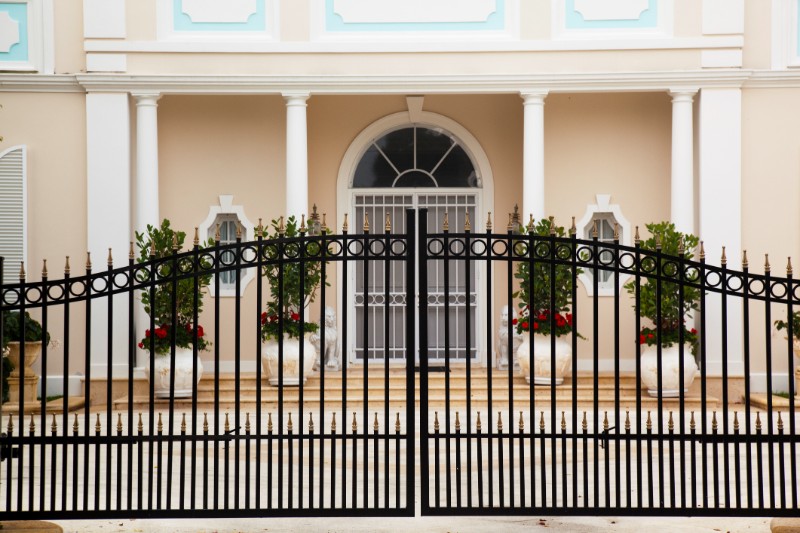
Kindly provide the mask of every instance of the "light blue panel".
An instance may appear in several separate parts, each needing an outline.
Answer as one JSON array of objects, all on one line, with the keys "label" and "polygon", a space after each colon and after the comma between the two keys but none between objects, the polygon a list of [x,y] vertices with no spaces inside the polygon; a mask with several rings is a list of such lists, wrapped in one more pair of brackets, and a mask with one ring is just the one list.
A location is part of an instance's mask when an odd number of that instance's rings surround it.
[{"label": "light blue panel", "polygon": [[28,5],[17,3],[4,3],[0,2],[0,10],[8,13],[11,19],[19,22],[20,41],[12,46],[9,52],[0,52],[0,61],[7,62],[27,62],[29,58],[28,16]]},{"label": "light blue panel", "polygon": [[173,27],[175,31],[190,32],[194,31],[207,32],[250,32],[265,31],[266,27],[266,17],[265,0],[257,0],[256,6],[257,10],[249,19],[246,23],[194,23],[182,10],[182,0],[173,0]]},{"label": "light blue panel", "polygon": [[638,20],[612,20],[586,21],[580,13],[575,10],[574,4],[574,0],[565,0],[565,24],[567,29],[626,29],[655,28],[658,24],[658,0],[649,0],[648,8],[643,12]]},{"label": "light blue panel", "polygon": [[497,9],[483,22],[467,22],[449,23],[445,22],[427,23],[345,23],[339,15],[334,12],[333,5],[333,0],[326,0],[326,30],[332,32],[406,32],[429,31],[443,32],[454,31],[478,31],[501,30],[505,29],[505,0],[497,0]]}]

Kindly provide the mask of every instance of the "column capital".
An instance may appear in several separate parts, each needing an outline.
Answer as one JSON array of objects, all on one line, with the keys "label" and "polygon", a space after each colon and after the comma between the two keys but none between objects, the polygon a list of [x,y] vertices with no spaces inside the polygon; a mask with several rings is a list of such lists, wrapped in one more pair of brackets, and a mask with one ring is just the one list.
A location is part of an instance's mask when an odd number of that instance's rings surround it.
[{"label": "column capital", "polygon": [[534,105],[543,105],[546,97],[549,93],[549,90],[539,89],[533,89],[531,90],[524,90],[520,91],[520,95],[523,100],[525,105],[533,104]]},{"label": "column capital", "polygon": [[698,93],[699,89],[697,88],[671,88],[668,92],[672,98],[673,103],[688,102],[692,102],[695,95]]},{"label": "column capital", "polygon": [[160,92],[150,91],[145,92],[131,92],[131,96],[136,100],[136,106],[156,106],[158,101],[162,95]]},{"label": "column capital", "polygon": [[307,101],[310,97],[310,93],[306,91],[289,91],[281,93],[284,98],[287,106],[305,106]]}]

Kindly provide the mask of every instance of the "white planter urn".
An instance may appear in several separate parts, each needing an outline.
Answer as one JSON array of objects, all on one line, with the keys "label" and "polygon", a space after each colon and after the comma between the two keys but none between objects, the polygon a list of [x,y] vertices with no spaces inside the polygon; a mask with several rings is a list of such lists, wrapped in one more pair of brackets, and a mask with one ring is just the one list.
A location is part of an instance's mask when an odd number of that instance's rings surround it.
[{"label": "white planter urn", "polygon": [[25,402],[30,404],[37,400],[37,386],[39,378],[32,366],[39,358],[42,348],[42,341],[25,341],[25,359],[24,384],[21,380],[20,362],[21,356],[20,351],[21,347],[21,343],[17,341],[10,341],[8,344],[7,355],[14,367],[9,376],[8,382],[9,386],[9,401],[15,403],[19,402],[20,394],[20,389],[22,389],[22,394]]},{"label": "white planter urn", "polygon": [[533,376],[533,383],[540,385],[562,385],[564,377],[570,366],[572,354],[568,340],[561,338],[555,338],[555,374],[551,376],[551,362],[552,358],[551,351],[551,337],[543,335],[533,335],[533,372],[531,377],[530,362],[530,333],[523,333],[523,339],[516,353],[516,357],[523,375],[529,384]]},{"label": "white planter urn", "polygon": [[[283,376],[282,385],[287,386],[300,386],[300,339],[283,336]],[[270,339],[262,343],[262,368],[271,385],[275,386],[279,385],[279,343],[277,339]],[[307,335],[302,338],[303,346],[303,361],[302,382],[304,383],[313,370],[314,363],[317,358],[317,351]]]},{"label": "white planter urn", "polygon": [[[682,388],[684,392],[687,392],[699,370],[691,351],[690,345],[684,345],[683,363],[684,367],[683,382],[681,386],[679,345],[674,344],[669,347],[662,347],[662,380],[661,384],[663,397],[669,398],[678,397]],[[652,397],[658,397],[658,346],[643,346],[641,353],[641,371],[642,383],[647,389],[648,394]]]},{"label": "white planter urn", "polygon": [[[192,396],[193,386],[192,378],[193,374],[193,348],[176,348],[175,365],[174,398],[187,398]],[[170,398],[170,364],[171,354],[162,355],[156,354],[154,358],[154,395],[159,398]],[[199,383],[203,373],[202,362],[198,354],[197,361],[197,372],[196,379]],[[150,380],[150,364],[149,353],[144,366],[147,379]]]}]

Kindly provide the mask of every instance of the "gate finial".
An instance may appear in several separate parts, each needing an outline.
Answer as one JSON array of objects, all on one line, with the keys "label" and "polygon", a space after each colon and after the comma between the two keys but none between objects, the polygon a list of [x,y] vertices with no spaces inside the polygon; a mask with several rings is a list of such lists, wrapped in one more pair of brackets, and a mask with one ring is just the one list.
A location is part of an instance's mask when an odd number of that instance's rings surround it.
[{"label": "gate finial", "polygon": [[[518,425],[520,433],[524,432],[524,422],[523,413],[521,410],[520,413]],[[563,411],[562,414],[563,416]]]},{"label": "gate finial", "polygon": [[262,218],[258,218],[258,225],[256,229],[256,237],[260,239],[263,235],[263,229]]},{"label": "gate finial", "polygon": [[477,412],[476,426],[476,430],[479,434],[481,431],[481,426],[480,411]]},{"label": "gate finial", "polygon": [[387,233],[391,233],[391,226],[392,228],[391,219],[391,215],[389,211],[387,211],[385,217],[385,232]]},{"label": "gate finial", "polygon": [[281,237],[285,235],[286,231],[286,229],[283,216],[282,215],[279,219],[279,223],[278,232]]},{"label": "gate finial", "polygon": [[108,252],[107,261],[108,266],[111,267],[113,266],[113,261],[112,248],[108,248]]},{"label": "gate finial", "polygon": [[726,247],[724,245],[722,248],[721,261],[721,265],[727,265]]},{"label": "gate finial", "polygon": [[56,416],[54,412],[52,415],[51,433],[56,434],[57,430],[57,425]]},{"label": "gate finial", "polygon": [[737,433],[739,432],[739,427],[738,414],[735,410],[734,413],[734,419],[733,424],[734,432]]},{"label": "gate finial", "polygon": [[364,214],[363,225],[363,229],[364,233],[369,233],[370,229],[369,218],[369,214],[366,210]]},{"label": "gate finial", "polygon": [[43,259],[42,278],[47,278],[48,274],[47,265],[47,259]]},{"label": "gate finial", "polygon": [[[162,433],[163,428],[162,419],[162,415],[163,414],[159,413],[157,423],[157,431],[159,434]],[[228,429],[227,422],[227,413],[226,415],[226,433]]]},{"label": "gate finial", "polygon": [[443,221],[442,228],[444,232],[449,232],[449,218],[448,213],[449,212],[445,211]]},{"label": "gate finial", "polygon": [[179,247],[178,243],[177,236],[176,234],[173,234],[172,241],[172,248],[174,253],[178,251]]},{"label": "gate finial", "polygon": [[771,270],[768,254],[765,254],[765,262],[764,269],[765,273],[769,273]]},{"label": "gate finial", "polygon": [[86,266],[85,264],[85,266],[87,271],[92,269],[91,254],[91,252],[87,252]]},{"label": "gate finial", "polygon": [[[186,427],[187,429],[186,420],[186,413],[182,413],[182,419],[180,429],[181,433],[184,434],[186,433]],[[248,416],[248,423],[249,421],[249,414]]]},{"label": "gate finial", "polygon": [[778,432],[782,434],[784,429],[783,424],[782,416],[780,411],[778,411],[778,415],[777,426]]},{"label": "gate finial", "polygon": [[133,260],[135,257],[134,247],[134,243],[135,242],[131,241],[129,243],[129,251],[128,256],[129,260]]},{"label": "gate finial", "polygon": [[228,433],[230,429],[229,420],[229,415],[226,411],[225,415],[224,430],[227,434]]},{"label": "gate finial", "polygon": [[712,429],[713,433],[716,433],[718,428],[718,424],[715,409],[712,413]]},{"label": "gate finial", "polygon": [[460,433],[460,422],[459,413],[460,412],[456,411],[455,418],[455,431],[458,433]]},{"label": "gate finial", "polygon": [[267,424],[268,433],[272,434],[273,430],[272,414],[270,411],[268,414],[268,426]]},{"label": "gate finial", "polygon": [[78,419],[78,415],[76,412],[74,416],[73,427],[73,433],[76,434],[78,433],[79,427]]},{"label": "gate finial", "polygon": [[[250,424],[250,419],[249,412],[246,413],[245,430],[247,434],[249,434],[251,429]],[[182,426],[182,432],[185,431],[185,412],[184,414]]]},{"label": "gate finial", "polygon": [[306,219],[305,214],[301,214],[301,220],[300,224],[299,229],[300,234],[302,235],[305,233],[306,229]]},{"label": "gate finial", "polygon": [[121,417],[121,413],[118,413],[117,430],[118,434],[122,434],[121,433],[123,429],[122,421]]},{"label": "gate finial", "polygon": [[693,433],[694,432],[696,428],[696,424],[694,415],[694,411],[691,411],[690,424],[690,429]]},{"label": "gate finial", "polygon": [[193,245],[195,246],[199,246],[200,242],[199,233],[199,228],[195,226],[194,230],[194,234]]},{"label": "gate finial", "polygon": [[353,416],[351,428],[353,433],[356,433],[357,431],[357,425],[356,412],[353,412]]},{"label": "gate finial", "polygon": [[598,235],[597,220],[593,220],[592,222],[592,226],[591,235],[593,239],[597,239]]},{"label": "gate finial", "polygon": [[608,412],[604,410],[604,414],[603,427],[604,432],[608,432],[609,424],[608,416]]},{"label": "gate finial", "polygon": [[492,220],[491,211],[489,211],[487,215],[486,230],[490,234],[492,230]]},{"label": "gate finial", "polygon": [[66,256],[65,262],[64,273],[65,271],[65,276],[69,276],[71,268],[70,269],[70,265],[69,256]]},{"label": "gate finial", "polygon": [[[502,419],[502,415],[501,411],[498,411],[498,420],[497,425],[498,433],[502,433],[503,426]],[[513,418],[512,421],[513,423]]]},{"label": "gate finial", "polygon": [[648,409],[648,413],[646,421],[646,428],[649,434],[651,432],[652,428],[651,412]]},{"label": "gate finial", "polygon": [[438,414],[438,410],[436,413],[435,411],[434,426],[434,430],[437,434],[438,433],[440,428],[439,423]]},{"label": "gate finial", "polygon": [[543,432],[544,432],[545,428],[545,422],[544,415],[544,411],[541,411],[540,418],[540,431]]},{"label": "gate finial", "polygon": [[668,430],[671,434],[674,430],[673,411],[669,410],[668,426]]},{"label": "gate finial", "polygon": [[635,245],[637,245],[638,246],[641,240],[640,237],[639,230],[639,226],[635,226],[635,234],[634,239]]},{"label": "gate finial", "polygon": [[747,255],[747,251],[745,250],[743,250],[742,265],[743,269],[749,268],[748,267],[749,265]]},{"label": "gate finial", "polygon": [[26,278],[26,274],[23,261],[20,262],[19,278],[21,282],[24,282]]},{"label": "gate finial", "polygon": [[[309,412],[309,425],[308,423],[309,432],[311,433],[315,432],[314,431],[313,412]],[[249,423],[249,418],[248,421]]]},{"label": "gate finial", "polygon": [[336,414],[334,411],[332,414],[331,429],[331,433],[335,433],[336,431]]},{"label": "gate finial", "polygon": [[465,212],[464,231],[466,232],[470,232],[471,230],[471,223],[469,215],[469,211]]},{"label": "gate finial", "polygon": [[553,236],[556,234],[554,218],[554,216],[549,216],[549,223],[550,235]]},{"label": "gate finial", "polygon": [[625,428],[626,433],[629,433],[631,428],[630,415],[630,411],[626,409]]},{"label": "gate finial", "polygon": [[588,428],[588,425],[586,411],[583,411],[582,426],[582,430],[584,433],[587,432]]},{"label": "gate finial", "polygon": [[700,241],[700,252],[699,254],[701,261],[705,260],[706,256],[706,254],[704,246],[704,241]]},{"label": "gate finial", "polygon": [[574,216],[572,216],[571,219],[570,235],[574,237],[577,233],[577,229]]},{"label": "gate finial", "polygon": [[792,276],[793,272],[791,257],[788,257],[787,266],[787,276]]},{"label": "gate finial", "polygon": [[[33,435],[35,431],[34,413],[31,413],[29,427],[29,431],[31,435]],[[98,414],[98,424],[99,422],[99,412]]]},{"label": "gate finial", "polygon": [[614,225],[614,239],[617,243],[620,239],[619,224],[615,220]]},{"label": "gate finial", "polygon": [[534,232],[535,228],[535,223],[534,219],[533,214],[530,214],[529,221],[529,222],[526,229],[530,233]]},{"label": "gate finial", "polygon": [[379,429],[378,413],[376,412],[375,412],[373,428],[375,433],[377,433]]},{"label": "gate finial", "polygon": [[99,434],[101,431],[101,429],[100,414],[99,411],[96,415],[96,419],[95,430],[96,434]]},{"label": "gate finial", "polygon": [[401,429],[400,419],[400,415],[398,411],[396,414],[395,430],[397,434],[398,433],[399,433]]},{"label": "gate finial", "polygon": [[207,413],[204,413],[203,430],[204,433],[208,433],[209,427],[207,415]]},{"label": "gate finial", "polygon": [[138,420],[137,429],[139,433],[142,433],[143,429],[143,424],[142,415],[140,412],[138,415]]},{"label": "gate finial", "polygon": [[760,433],[762,428],[762,426],[760,418],[760,413],[758,412],[756,412],[756,421],[755,425],[757,433]]},{"label": "gate finial", "polygon": [[679,242],[679,246],[678,250],[680,256],[685,254],[685,240],[684,235],[681,235]]},{"label": "gate finial", "polygon": [[344,219],[342,227],[342,231],[343,233],[347,233],[348,231],[348,215],[346,212],[344,215]]},{"label": "gate finial", "polygon": [[513,216],[510,212],[508,215],[507,232],[512,232],[514,226],[513,225]]},{"label": "gate finial", "polygon": [[236,224],[236,238],[237,240],[241,240],[243,234],[241,222],[237,219]]},{"label": "gate finial", "polygon": [[215,232],[214,239],[217,244],[219,244],[221,240],[220,223],[215,224]]},{"label": "gate finial", "polygon": [[562,433],[566,431],[566,424],[565,411],[562,411],[561,424]]},{"label": "gate finial", "polygon": [[326,213],[323,213],[322,217],[322,221],[321,226],[323,233],[327,234],[328,232],[328,228],[326,220]]},{"label": "gate finial", "polygon": [[292,419],[291,412],[289,412],[288,415],[287,429],[288,433],[292,433],[293,431],[293,424]]}]

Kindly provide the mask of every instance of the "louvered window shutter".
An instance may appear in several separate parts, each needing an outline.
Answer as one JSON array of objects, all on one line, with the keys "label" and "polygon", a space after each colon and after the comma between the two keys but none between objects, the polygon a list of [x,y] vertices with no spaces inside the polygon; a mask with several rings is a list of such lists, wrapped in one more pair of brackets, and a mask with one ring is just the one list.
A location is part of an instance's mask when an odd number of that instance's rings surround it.
[{"label": "louvered window shutter", "polygon": [[26,150],[24,146],[18,146],[10,149],[0,155],[0,256],[4,257],[3,279],[4,283],[17,283],[19,279],[19,272],[20,262],[24,261],[25,243],[25,164]]}]

